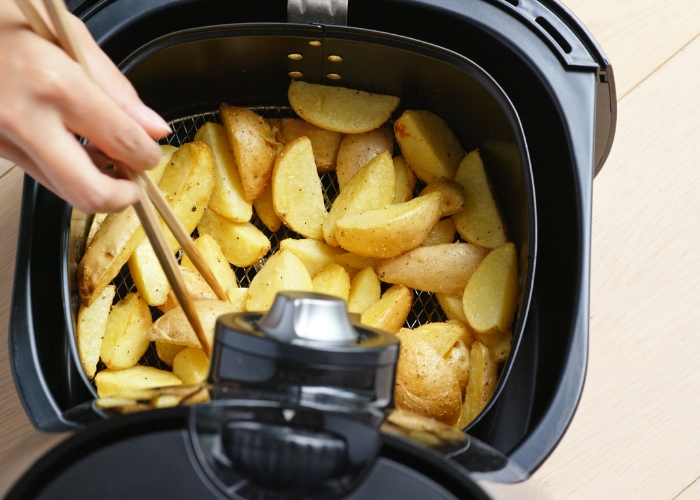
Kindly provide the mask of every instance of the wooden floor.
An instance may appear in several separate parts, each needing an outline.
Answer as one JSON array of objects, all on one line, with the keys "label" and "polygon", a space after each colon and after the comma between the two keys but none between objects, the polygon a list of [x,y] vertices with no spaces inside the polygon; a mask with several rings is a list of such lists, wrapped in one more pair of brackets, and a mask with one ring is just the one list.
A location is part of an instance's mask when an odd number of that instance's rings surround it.
[{"label": "wooden floor", "polygon": [[[590,354],[586,385],[578,411],[563,441],[533,477],[557,499],[700,499],[700,235],[700,20],[700,0],[563,0],[595,35],[612,62],[618,89],[618,128],[612,153],[594,185]],[[14,391],[5,346],[12,285],[22,180],[21,171],[0,160],[0,255],[5,255],[6,266],[0,267],[0,419],[0,456],[32,430]]]}]

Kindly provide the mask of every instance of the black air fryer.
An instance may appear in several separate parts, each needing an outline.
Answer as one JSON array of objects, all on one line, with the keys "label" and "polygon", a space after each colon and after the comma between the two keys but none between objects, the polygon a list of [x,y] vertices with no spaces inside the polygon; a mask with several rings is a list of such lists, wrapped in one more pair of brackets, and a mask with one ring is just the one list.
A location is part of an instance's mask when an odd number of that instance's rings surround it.
[{"label": "black air fryer", "polygon": [[[211,118],[221,101],[284,117],[288,113],[286,91],[291,78],[400,96],[402,109],[429,109],[445,119],[467,151],[479,147],[503,205],[503,211],[520,257],[520,305],[516,315],[512,352],[501,374],[496,394],[460,441],[440,438],[442,430],[415,430],[415,421],[392,424],[382,404],[350,402],[334,393],[326,406],[317,404],[318,388],[310,407],[300,393],[275,390],[278,384],[242,382],[227,371],[233,359],[223,358],[237,344],[226,339],[245,328],[221,322],[208,393],[211,402],[123,415],[93,402],[97,396],[90,381],[82,374],[73,336],[78,303],[74,276],[90,220],[27,177],[24,192],[9,347],[17,389],[28,415],[38,431],[76,433],[42,458],[18,484],[72,485],[81,467],[88,467],[96,487],[111,480],[122,496],[170,497],[209,491],[213,498],[273,498],[266,487],[243,496],[231,474],[258,487],[270,484],[278,499],[282,492],[301,487],[288,498],[341,498],[348,491],[373,493],[355,498],[371,498],[375,491],[390,498],[412,498],[402,491],[422,491],[417,484],[427,484],[446,498],[489,498],[475,481],[491,480],[489,494],[523,480],[550,455],[572,419],[583,386],[587,353],[592,177],[602,167],[611,146],[616,118],[613,72],[604,54],[582,24],[558,0],[74,1],[67,4],[84,20],[98,42],[133,82],[143,100],[176,126],[175,144],[190,140],[197,126]],[[371,445],[362,466],[351,458],[354,441],[336,429],[354,427]],[[430,297],[417,296],[418,308],[409,318],[410,328],[440,315]],[[293,456],[302,449],[314,456],[306,462],[277,460],[283,447]],[[303,420],[301,435],[289,431],[289,410]],[[168,460],[160,476],[146,473],[151,463]],[[331,485],[314,474],[327,467]],[[78,457],[99,456],[103,467]],[[327,419],[340,418],[344,424],[328,428]]]}]

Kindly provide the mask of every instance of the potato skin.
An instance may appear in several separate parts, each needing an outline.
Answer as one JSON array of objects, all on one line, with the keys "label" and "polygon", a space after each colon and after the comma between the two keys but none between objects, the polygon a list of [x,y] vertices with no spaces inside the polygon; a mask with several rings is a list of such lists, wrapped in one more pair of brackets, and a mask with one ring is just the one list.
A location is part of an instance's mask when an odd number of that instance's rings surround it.
[{"label": "potato skin", "polygon": [[382,127],[360,134],[348,134],[342,139],[338,153],[336,170],[339,187],[342,191],[345,186],[356,173],[371,160],[380,153],[387,151],[391,156],[394,148],[394,142],[393,131],[389,128]]}]

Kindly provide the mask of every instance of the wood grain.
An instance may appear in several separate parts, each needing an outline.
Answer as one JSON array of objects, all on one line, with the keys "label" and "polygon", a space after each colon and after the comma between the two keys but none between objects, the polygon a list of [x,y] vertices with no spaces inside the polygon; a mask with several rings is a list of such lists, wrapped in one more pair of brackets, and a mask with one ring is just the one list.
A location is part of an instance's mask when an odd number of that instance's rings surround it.
[{"label": "wood grain", "polygon": [[689,45],[620,102],[617,135],[610,158],[594,184],[590,349],[589,366],[584,394],[576,416],[559,447],[535,476],[560,499],[609,498],[673,499],[700,476],[700,335],[697,330],[700,323],[700,172],[697,163],[700,153],[697,126],[700,121],[700,65],[700,38]]},{"label": "wood grain", "polygon": [[693,0],[660,1],[656,0],[562,0],[587,27],[591,31],[610,59],[616,79],[618,98],[624,97],[636,86],[654,72],[670,58],[700,34],[700,2]]}]

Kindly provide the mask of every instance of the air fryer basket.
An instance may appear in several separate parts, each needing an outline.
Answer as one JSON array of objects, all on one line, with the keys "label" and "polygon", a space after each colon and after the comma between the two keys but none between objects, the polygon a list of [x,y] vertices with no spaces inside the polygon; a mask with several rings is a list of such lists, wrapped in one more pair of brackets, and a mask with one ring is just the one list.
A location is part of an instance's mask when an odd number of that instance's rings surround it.
[{"label": "air fryer basket", "polygon": [[[469,432],[510,457],[532,473],[554,449],[572,419],[583,387],[587,354],[592,178],[605,161],[613,140],[616,117],[615,85],[610,62],[585,27],[557,0],[349,0],[347,26],[395,34],[430,43],[468,58],[492,77],[517,112],[527,145],[537,199],[537,214],[517,211],[516,218],[527,213],[528,237],[536,233],[537,268],[527,320],[520,313],[518,329],[523,328],[517,355],[512,361],[511,372],[497,400]],[[148,103],[170,120],[211,111],[222,101],[253,107],[287,105],[283,97],[290,78],[278,79],[278,66],[269,64],[269,54],[257,59],[241,57],[241,52],[214,70],[221,78],[209,83],[205,94],[198,91],[203,70],[217,62],[188,42],[196,72],[190,73],[171,59],[144,71],[130,54],[139,51],[141,60],[158,51],[175,39],[171,34],[195,28],[195,32],[182,33],[176,43],[197,38],[196,28],[236,23],[240,35],[289,36],[289,42],[307,37],[336,37],[344,43],[356,42],[345,28],[287,25],[287,1],[232,2],[228,0],[151,0],[142,3],[125,0],[68,0],[68,6],[85,21],[95,38],[112,59],[123,66]],[[75,270],[75,259],[88,221],[71,220],[71,208],[31,179],[25,179],[9,343],[14,382],[31,422],[42,431],[65,430],[78,424],[70,409],[94,396],[72,354],[72,307],[68,287]],[[425,101],[424,107],[444,116],[463,141],[469,132],[489,134],[494,123],[473,131],[466,116],[453,116],[457,107],[443,95],[434,102]],[[370,51],[361,63],[368,71],[356,72],[356,87],[399,94],[395,89],[376,89],[372,80],[393,64]],[[338,71],[330,63],[306,58],[322,68],[310,77],[310,67],[288,66],[287,71],[301,70],[310,81],[324,82],[325,73]],[[493,147],[491,156],[504,159],[525,154],[524,141],[515,148]],[[408,69],[426,79],[435,76],[416,67]],[[245,79],[247,72],[254,68],[263,78]],[[293,43],[287,43],[283,53],[299,52]],[[166,69],[172,72],[168,79],[154,79]],[[468,148],[484,145],[466,140],[462,146]],[[225,69],[236,60],[238,71]],[[339,85],[353,86],[344,76]],[[149,44],[162,36],[159,47]],[[430,99],[433,90],[419,97]],[[265,77],[274,72],[274,82]],[[369,39],[378,35],[368,30]]]},{"label": "air fryer basket", "polygon": [[[301,72],[304,80],[316,83],[329,83],[328,72],[341,75],[340,85],[401,96],[402,102],[395,117],[405,109],[428,109],[443,117],[453,129],[467,151],[479,146],[502,204],[511,239],[516,243],[520,257],[520,283],[519,306],[511,354],[502,371],[501,381],[490,404],[496,400],[514,360],[527,313],[535,256],[534,197],[526,148],[517,116],[507,98],[489,76],[469,61],[454,54],[411,40],[359,30],[334,28],[332,32],[314,27],[296,26],[246,25],[190,30],[162,38],[132,55],[122,66],[144,100],[173,122],[174,132],[166,141],[176,146],[192,140],[197,129],[207,121],[218,121],[217,106],[222,102],[250,107],[266,118],[293,116],[286,95],[291,72]],[[407,321],[409,327],[446,319],[432,293],[415,292],[413,309]],[[74,210],[71,218],[67,262],[78,263],[89,218]],[[75,275],[70,270],[66,316],[69,320],[68,331],[73,330],[79,304]],[[285,227],[273,234],[255,216],[253,222],[270,238],[273,253],[283,238],[300,236]],[[338,192],[334,172],[321,175],[328,208]],[[116,301],[135,289],[125,267],[115,282],[117,288]],[[246,288],[265,260],[249,268],[237,268],[238,285]],[[140,362],[166,369],[152,347]],[[80,366],[73,336],[69,337],[75,365]],[[342,62],[329,62],[329,55],[341,55]],[[93,385],[79,372],[89,389]],[[300,54],[302,58],[289,58],[288,54]]]}]

